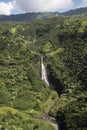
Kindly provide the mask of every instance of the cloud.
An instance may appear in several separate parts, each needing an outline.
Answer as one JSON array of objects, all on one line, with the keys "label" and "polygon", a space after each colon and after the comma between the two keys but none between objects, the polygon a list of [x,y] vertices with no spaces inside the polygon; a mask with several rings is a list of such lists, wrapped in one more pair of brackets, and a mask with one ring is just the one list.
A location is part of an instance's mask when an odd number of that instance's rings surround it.
[{"label": "cloud", "polygon": [[15,0],[15,3],[16,7],[20,9],[21,11],[26,12],[41,12],[54,11],[63,10],[67,10],[73,8],[74,5],[73,0]]},{"label": "cloud", "polygon": [[81,3],[82,8],[83,7],[87,7],[87,0],[82,0]]},{"label": "cloud", "polygon": [[80,2],[78,2],[78,3],[75,7],[75,8],[79,8],[84,7],[82,8],[87,7],[87,0],[80,0]]},{"label": "cloud", "polygon": [[79,2],[77,2],[74,0],[10,0],[10,2],[0,2],[0,14],[11,15],[9,14],[14,13],[29,12],[47,12],[62,11],[66,11],[70,9],[73,9],[81,7],[87,7],[87,0],[79,0]]},{"label": "cloud", "polygon": [[77,2],[74,0],[10,0],[10,2],[0,2],[0,14],[10,15],[12,13],[20,13],[25,12],[23,13],[28,12],[49,12],[62,11],[66,11],[70,9],[73,9],[81,7],[87,7],[87,0],[78,0],[81,2]]},{"label": "cloud", "polygon": [[6,15],[10,15],[12,10],[14,9],[14,5],[13,2],[7,2],[9,3],[1,2],[0,3],[0,14]]}]

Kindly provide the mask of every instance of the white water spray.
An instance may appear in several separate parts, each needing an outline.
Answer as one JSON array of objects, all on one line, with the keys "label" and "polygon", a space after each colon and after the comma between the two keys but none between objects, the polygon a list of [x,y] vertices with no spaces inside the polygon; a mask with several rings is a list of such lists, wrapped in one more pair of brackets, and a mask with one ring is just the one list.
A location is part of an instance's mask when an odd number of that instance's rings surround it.
[{"label": "white water spray", "polygon": [[48,87],[49,85],[49,83],[47,79],[47,75],[45,67],[43,63],[43,57],[41,57],[41,79],[45,82]]}]

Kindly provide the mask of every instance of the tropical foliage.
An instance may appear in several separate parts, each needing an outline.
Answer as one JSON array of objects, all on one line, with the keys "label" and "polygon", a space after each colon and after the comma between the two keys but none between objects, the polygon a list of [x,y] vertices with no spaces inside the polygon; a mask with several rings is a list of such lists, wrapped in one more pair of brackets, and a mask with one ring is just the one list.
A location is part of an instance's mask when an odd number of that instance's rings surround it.
[{"label": "tropical foliage", "polygon": [[[86,106],[87,94],[86,92],[87,88],[87,28],[87,15],[79,15],[78,18],[75,14],[75,16],[67,17],[60,16],[53,18],[48,19],[34,20],[30,22],[0,22],[0,128],[3,129],[14,129],[14,130],[18,129],[28,130],[26,129],[35,130],[51,130],[55,129],[50,124],[43,121],[34,119],[35,116],[44,117],[44,113],[45,111],[57,97],[55,92],[53,90],[57,91],[59,97],[57,100],[55,105],[50,112],[50,115],[55,117],[59,123],[60,127],[64,130],[86,130],[87,128],[86,122],[87,120],[86,116],[87,112]],[[48,77],[50,84],[50,90],[42,80],[41,82],[40,73],[40,59],[43,54],[44,58],[44,63],[47,68],[48,72],[49,72]]]}]

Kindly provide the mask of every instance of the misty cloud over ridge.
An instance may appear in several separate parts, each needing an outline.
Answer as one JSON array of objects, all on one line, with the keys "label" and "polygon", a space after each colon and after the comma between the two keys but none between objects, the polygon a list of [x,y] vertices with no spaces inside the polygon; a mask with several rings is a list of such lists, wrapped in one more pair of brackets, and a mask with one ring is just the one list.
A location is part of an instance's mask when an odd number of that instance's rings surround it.
[{"label": "misty cloud over ridge", "polygon": [[70,9],[73,9],[81,7],[87,7],[87,0],[79,0],[79,2],[76,0],[6,0],[8,1],[1,0],[0,3],[0,14],[10,15],[10,14],[14,13],[18,13],[33,12],[52,12],[59,11],[57,12],[62,11],[66,11]]}]

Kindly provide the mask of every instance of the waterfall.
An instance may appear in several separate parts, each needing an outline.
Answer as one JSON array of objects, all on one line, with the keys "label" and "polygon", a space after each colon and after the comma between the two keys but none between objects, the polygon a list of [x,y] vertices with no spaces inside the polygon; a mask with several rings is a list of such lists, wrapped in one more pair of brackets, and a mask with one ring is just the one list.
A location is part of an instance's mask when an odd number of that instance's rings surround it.
[{"label": "waterfall", "polygon": [[43,57],[41,57],[41,79],[45,82],[48,87],[49,85],[49,83],[47,78],[47,74],[43,61]]}]

